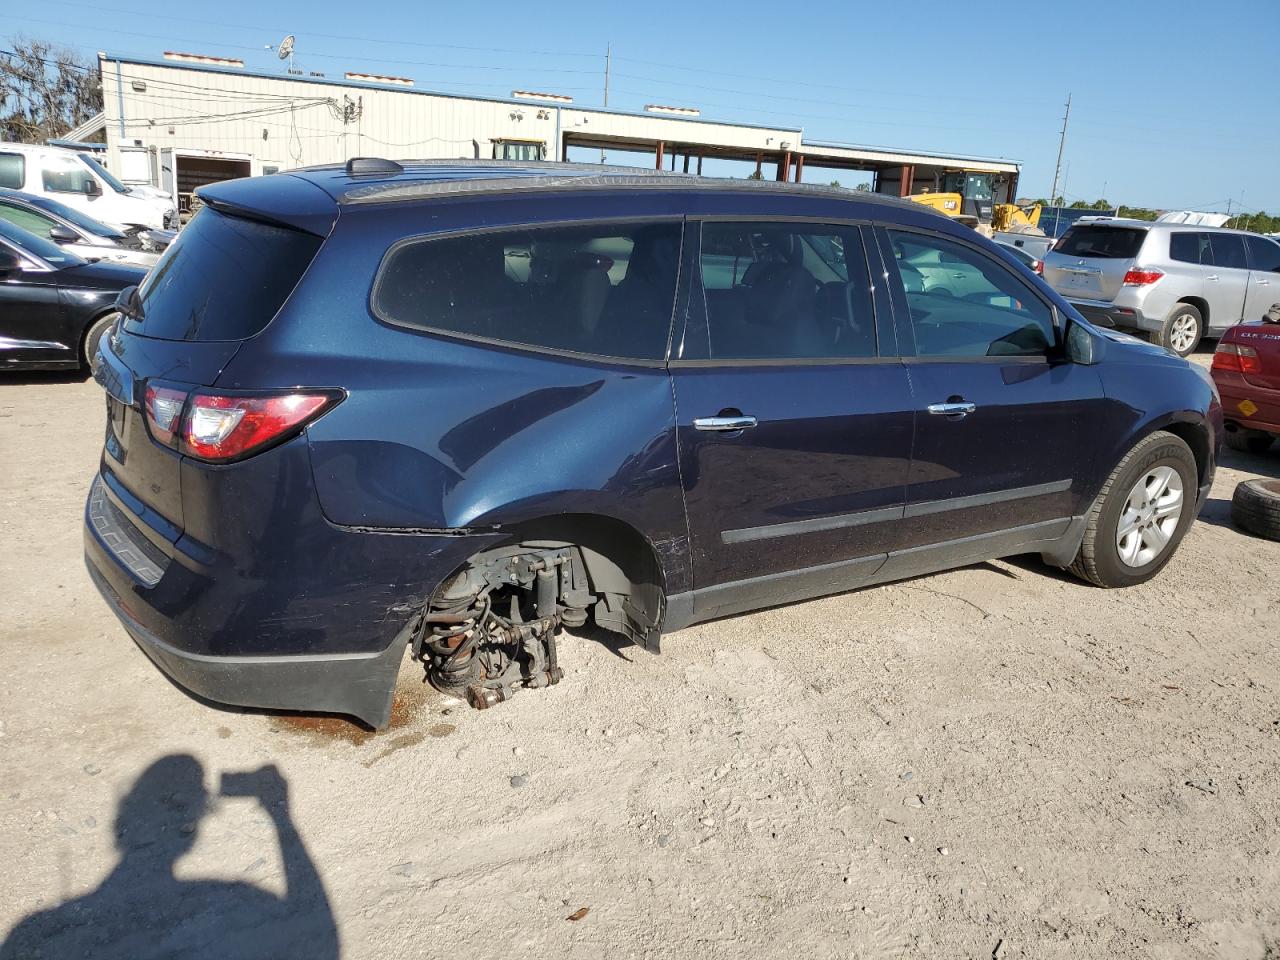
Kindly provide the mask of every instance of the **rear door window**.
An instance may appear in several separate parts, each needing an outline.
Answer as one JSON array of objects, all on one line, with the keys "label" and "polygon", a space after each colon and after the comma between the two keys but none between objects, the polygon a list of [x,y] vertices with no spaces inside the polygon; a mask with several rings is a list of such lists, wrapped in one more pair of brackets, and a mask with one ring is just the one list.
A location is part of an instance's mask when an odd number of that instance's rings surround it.
[{"label": "rear door window", "polygon": [[837,360],[875,357],[877,352],[876,328],[860,231],[856,227],[786,222],[705,222],[702,227],[700,270],[706,307],[706,330],[695,329],[684,345],[683,359],[739,360],[744,359],[799,360]]},{"label": "rear door window", "polygon": [[1251,262],[1251,268],[1256,271],[1280,273],[1280,243],[1261,237],[1250,236],[1245,238]]},{"label": "rear door window", "polygon": [[128,319],[125,329],[141,335],[164,340],[221,341],[246,339],[261,331],[278,311],[318,251],[323,239],[301,231],[225,215],[205,206],[185,227],[139,287],[142,320]]},{"label": "rear door window", "polygon": [[1130,259],[1137,256],[1147,233],[1146,229],[1083,224],[1077,224],[1069,229],[1054,248],[1054,252],[1073,257],[1105,259]]},{"label": "rear door window", "polygon": [[1170,259],[1175,261],[1193,264],[1199,264],[1212,263],[1212,258],[1209,248],[1208,234],[1201,232],[1175,232],[1170,234]]},{"label": "rear door window", "polygon": [[889,229],[892,256],[904,291],[918,357],[1044,357],[1056,339],[1052,309],[1007,267],[974,248],[937,236]]},{"label": "rear door window", "polygon": [[658,361],[666,357],[680,255],[682,223],[675,221],[535,227],[411,241],[394,247],[385,260],[373,291],[373,311],[382,320],[400,326],[525,346],[617,358]]},{"label": "rear door window", "polygon": [[25,164],[23,154],[0,153],[0,187],[16,189],[22,189],[24,184]]},{"label": "rear door window", "polygon": [[1212,265],[1223,268],[1247,270],[1248,266],[1243,239],[1240,235],[1223,233],[1208,235],[1213,257]]}]

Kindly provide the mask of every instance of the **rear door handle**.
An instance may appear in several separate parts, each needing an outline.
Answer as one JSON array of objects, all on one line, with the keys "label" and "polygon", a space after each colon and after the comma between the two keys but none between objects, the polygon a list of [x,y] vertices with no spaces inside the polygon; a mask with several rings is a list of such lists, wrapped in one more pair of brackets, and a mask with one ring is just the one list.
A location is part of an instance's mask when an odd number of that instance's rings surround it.
[{"label": "rear door handle", "polygon": [[696,430],[703,431],[728,432],[738,431],[756,426],[758,421],[754,416],[738,415],[740,416],[720,416],[693,419],[693,425]]},{"label": "rear door handle", "polygon": [[930,404],[927,408],[928,413],[932,415],[947,416],[960,419],[976,410],[976,404],[965,401],[953,401],[942,403]]},{"label": "rear door handle", "polygon": [[1208,281],[1212,281],[1216,282],[1220,280],[1219,275],[1210,275],[1205,278]]},{"label": "rear door handle", "polygon": [[1269,285],[1269,280],[1266,278],[1259,278],[1254,282],[1260,285]]}]

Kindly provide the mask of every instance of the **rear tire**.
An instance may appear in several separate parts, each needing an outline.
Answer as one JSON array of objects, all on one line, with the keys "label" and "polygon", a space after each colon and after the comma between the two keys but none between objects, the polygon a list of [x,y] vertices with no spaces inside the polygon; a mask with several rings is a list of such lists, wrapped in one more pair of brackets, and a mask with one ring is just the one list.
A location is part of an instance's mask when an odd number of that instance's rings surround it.
[{"label": "rear tire", "polygon": [[1154,577],[1170,559],[1195,517],[1198,492],[1198,470],[1194,456],[1184,440],[1165,432],[1157,432],[1143,439],[1126,454],[1110,476],[1089,511],[1085,533],[1079,551],[1069,569],[1079,577],[1103,588],[1125,587],[1140,584]]},{"label": "rear tire", "polygon": [[1236,429],[1225,431],[1225,442],[1228,447],[1234,450],[1255,454],[1265,453],[1272,445],[1275,439],[1273,435],[1260,431],[1237,427]]},{"label": "rear tire", "polygon": [[1181,357],[1185,357],[1191,354],[1199,344],[1204,334],[1204,324],[1200,310],[1189,303],[1176,303],[1153,339],[1163,347]]},{"label": "rear tire", "polygon": [[1241,529],[1268,539],[1280,541],[1280,480],[1253,479],[1238,484],[1233,495],[1231,514],[1233,523]]},{"label": "rear tire", "polygon": [[100,318],[92,324],[85,336],[84,340],[82,362],[83,367],[88,369],[91,374],[96,373],[98,362],[97,357],[99,345],[102,337],[114,324],[119,317],[118,313],[112,312]]}]

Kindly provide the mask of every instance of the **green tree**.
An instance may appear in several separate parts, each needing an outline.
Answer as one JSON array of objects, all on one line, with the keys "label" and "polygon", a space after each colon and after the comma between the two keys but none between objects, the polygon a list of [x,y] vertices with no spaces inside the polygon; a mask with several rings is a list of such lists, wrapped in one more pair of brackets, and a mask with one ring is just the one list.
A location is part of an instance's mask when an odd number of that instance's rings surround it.
[{"label": "green tree", "polygon": [[763,180],[763,176],[761,171],[757,170],[752,172],[746,179],[757,181]]},{"label": "green tree", "polygon": [[96,65],[68,48],[41,41],[12,36],[7,43],[12,52],[0,54],[0,140],[39,143],[64,134],[103,109],[101,82]]}]

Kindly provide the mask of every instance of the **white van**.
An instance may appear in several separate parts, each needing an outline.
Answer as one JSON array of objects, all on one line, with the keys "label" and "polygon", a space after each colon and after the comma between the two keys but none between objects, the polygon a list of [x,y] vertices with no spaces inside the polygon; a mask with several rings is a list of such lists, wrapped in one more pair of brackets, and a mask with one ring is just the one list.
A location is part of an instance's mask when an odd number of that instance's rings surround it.
[{"label": "white van", "polygon": [[172,200],[138,192],[122,183],[88,154],[58,147],[0,142],[0,186],[51,197],[104,223],[118,227],[137,226],[153,228],[176,227],[176,210]]}]

